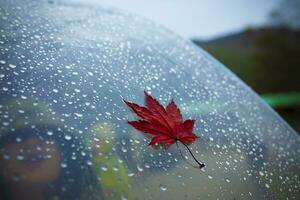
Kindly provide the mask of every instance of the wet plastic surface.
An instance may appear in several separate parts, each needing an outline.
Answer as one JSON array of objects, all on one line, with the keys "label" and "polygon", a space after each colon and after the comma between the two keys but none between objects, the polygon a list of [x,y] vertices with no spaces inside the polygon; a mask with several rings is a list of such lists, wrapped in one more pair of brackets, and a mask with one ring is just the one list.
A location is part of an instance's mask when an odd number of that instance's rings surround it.
[{"label": "wet plastic surface", "polygon": [[[0,118],[1,122],[0,137],[0,196],[4,199],[18,198],[23,193],[31,194],[33,199],[39,195],[46,199],[297,199],[300,194],[299,168],[300,164],[300,137],[248,87],[222,65],[204,51],[154,23],[130,14],[107,8],[64,1],[3,1],[0,8],[1,29],[0,36],[0,96]],[[190,146],[197,158],[206,164],[204,170],[192,168],[184,162],[175,144],[168,149],[154,149],[148,146],[149,137],[138,132],[127,124],[134,116],[122,101],[123,98],[142,104],[144,88],[166,106],[172,97],[182,111],[184,118],[196,118],[195,133],[200,136],[199,140]]]}]

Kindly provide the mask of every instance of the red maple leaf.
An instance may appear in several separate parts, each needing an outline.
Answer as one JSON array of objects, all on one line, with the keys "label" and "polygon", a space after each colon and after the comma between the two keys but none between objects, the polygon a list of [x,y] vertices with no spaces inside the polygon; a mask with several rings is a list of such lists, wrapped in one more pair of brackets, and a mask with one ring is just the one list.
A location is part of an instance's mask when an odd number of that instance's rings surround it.
[{"label": "red maple leaf", "polygon": [[170,145],[175,143],[180,142],[186,147],[192,156],[199,165],[200,168],[206,166],[202,163],[201,163],[196,159],[187,145],[192,143],[200,137],[193,133],[193,128],[196,120],[186,119],[188,120],[183,120],[180,110],[172,99],[168,104],[165,109],[159,102],[145,91],[145,102],[146,106],[141,106],[137,104],[123,100],[132,110],[140,119],[137,121],[128,121],[128,123],[136,129],[147,134],[154,136],[149,144],[153,146],[157,144]]}]

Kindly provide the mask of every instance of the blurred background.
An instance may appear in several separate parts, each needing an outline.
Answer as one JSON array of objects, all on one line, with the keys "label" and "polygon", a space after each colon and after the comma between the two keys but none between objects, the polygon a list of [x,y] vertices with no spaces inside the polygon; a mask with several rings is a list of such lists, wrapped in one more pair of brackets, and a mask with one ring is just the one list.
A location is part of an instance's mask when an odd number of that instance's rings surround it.
[{"label": "blurred background", "polygon": [[300,130],[300,0],[212,0],[146,0],[142,1],[138,0],[90,0],[91,3],[98,3],[102,5],[117,7],[140,15],[150,19],[170,29],[185,38],[189,39],[193,42],[206,50],[236,74],[243,80],[254,90],[288,122],[299,134]]}]

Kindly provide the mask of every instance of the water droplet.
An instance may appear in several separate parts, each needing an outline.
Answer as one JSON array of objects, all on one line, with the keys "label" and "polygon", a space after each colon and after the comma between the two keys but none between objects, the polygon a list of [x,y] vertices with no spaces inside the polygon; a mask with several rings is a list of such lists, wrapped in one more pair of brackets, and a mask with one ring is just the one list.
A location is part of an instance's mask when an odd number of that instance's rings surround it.
[{"label": "water droplet", "polygon": [[136,174],[132,173],[128,173],[129,178],[130,177],[132,177]]},{"label": "water droplet", "polygon": [[113,166],[112,169],[114,171],[119,171],[119,168],[115,166]]},{"label": "water droplet", "polygon": [[14,182],[19,182],[21,180],[20,175],[14,175],[12,179]]},{"label": "water droplet", "polygon": [[8,160],[12,157],[10,155],[6,154],[4,154],[3,157],[4,160]]},{"label": "water droplet", "polygon": [[213,177],[209,175],[208,176],[209,179],[213,179]]},{"label": "water droplet", "polygon": [[79,113],[73,113],[78,117],[82,117],[83,115]]},{"label": "water droplet", "polygon": [[101,170],[103,171],[107,171],[108,169],[108,167],[106,166],[101,166]]},{"label": "water droplet", "polygon": [[125,139],[122,139],[121,141],[122,145],[126,145],[126,143]]},{"label": "water droplet", "polygon": [[127,200],[127,198],[123,193],[121,196],[121,200]]},{"label": "water droplet", "polygon": [[260,176],[264,176],[264,173],[261,171],[259,171]]},{"label": "water droplet", "polygon": [[58,93],[59,92],[58,89],[54,89],[52,90],[54,93]]},{"label": "water droplet", "polygon": [[65,135],[65,139],[67,140],[71,140],[73,138],[69,135]]},{"label": "water droplet", "polygon": [[126,148],[122,146],[121,151],[125,153],[127,152],[127,149]]},{"label": "water droplet", "polygon": [[142,172],[143,170],[143,168],[138,165],[137,166],[138,171]]},{"label": "water droplet", "polygon": [[226,178],[225,181],[228,183],[230,183],[230,180]]},{"label": "water droplet", "polygon": [[168,188],[164,185],[160,184],[160,188],[162,191],[166,191],[167,189]]},{"label": "water droplet", "polygon": [[17,158],[17,160],[24,160],[24,156],[22,155],[18,155]]},{"label": "water droplet", "polygon": [[62,186],[64,187],[61,187],[61,191],[65,192],[67,190],[66,187]]},{"label": "water droplet", "polygon": [[22,140],[22,138],[18,137],[16,138],[16,142],[21,142]]},{"label": "water droplet", "polygon": [[53,135],[53,131],[49,130],[47,130],[47,135],[52,136]]},{"label": "water droplet", "polygon": [[72,160],[76,160],[78,158],[74,155],[72,155],[71,158]]},{"label": "water droplet", "polygon": [[10,64],[9,63],[9,67],[13,69],[16,68],[16,65]]},{"label": "water droplet", "polygon": [[9,122],[3,122],[1,123],[5,126],[8,126],[9,124]]},{"label": "water droplet", "polygon": [[87,165],[90,165],[91,167],[92,163],[91,161],[87,161]]},{"label": "water droplet", "polygon": [[68,167],[67,166],[67,164],[65,163],[61,163],[61,167],[64,168]]},{"label": "water droplet", "polygon": [[266,183],[265,186],[266,188],[270,188],[269,184]]}]

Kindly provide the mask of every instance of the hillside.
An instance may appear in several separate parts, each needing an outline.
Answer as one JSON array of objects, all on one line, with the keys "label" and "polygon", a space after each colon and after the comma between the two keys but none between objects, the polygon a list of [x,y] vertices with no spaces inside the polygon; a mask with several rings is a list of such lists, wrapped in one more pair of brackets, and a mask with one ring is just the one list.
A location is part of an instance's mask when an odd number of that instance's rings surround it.
[{"label": "hillside", "polygon": [[[239,76],[242,79],[250,85],[253,89],[259,93],[266,93],[291,92],[300,91],[300,80],[299,76],[300,72],[300,30],[292,30],[284,28],[263,28],[259,29],[249,29],[239,33],[235,33],[208,41],[203,41],[195,39],[192,41],[206,50],[223,63]],[[272,77],[268,76],[272,73]]]},{"label": "hillside", "polygon": [[196,39],[192,41],[206,50],[219,60],[235,73],[257,92],[300,133],[300,44],[300,30],[293,30],[280,27],[282,28],[272,28],[250,29],[218,38],[208,41],[203,41]]}]

